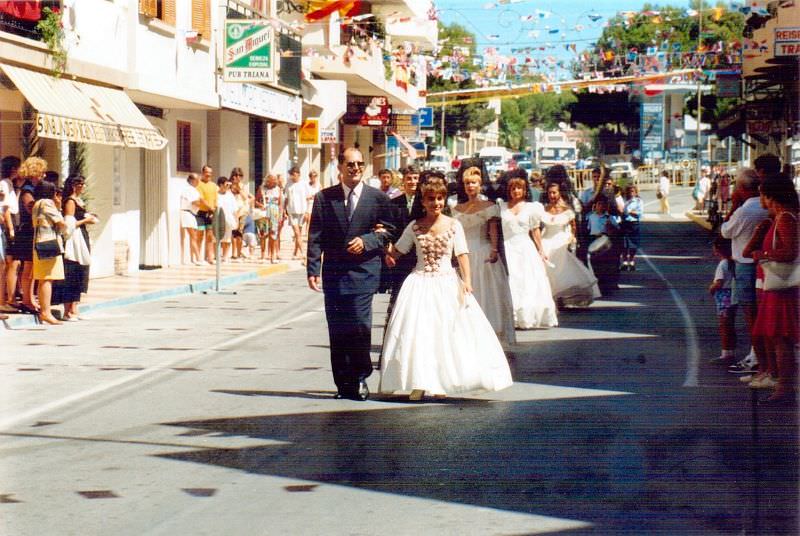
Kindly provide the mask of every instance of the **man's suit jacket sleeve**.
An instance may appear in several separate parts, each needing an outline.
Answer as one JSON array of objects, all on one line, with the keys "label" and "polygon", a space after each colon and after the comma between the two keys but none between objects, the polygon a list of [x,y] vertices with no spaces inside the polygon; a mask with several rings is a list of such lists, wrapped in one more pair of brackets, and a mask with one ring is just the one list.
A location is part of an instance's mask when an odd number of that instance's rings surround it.
[{"label": "man's suit jacket sleeve", "polygon": [[316,194],[313,205],[309,229],[307,248],[307,276],[319,276],[321,272],[322,242],[322,234],[324,227],[324,210],[323,205],[324,201],[322,191]]},{"label": "man's suit jacket sleeve", "polygon": [[377,192],[375,200],[377,215],[377,223],[383,225],[384,232],[374,232],[367,233],[361,236],[364,245],[365,251],[371,251],[385,248],[393,239],[396,229],[396,224],[394,216],[393,208],[388,197],[381,192]]}]

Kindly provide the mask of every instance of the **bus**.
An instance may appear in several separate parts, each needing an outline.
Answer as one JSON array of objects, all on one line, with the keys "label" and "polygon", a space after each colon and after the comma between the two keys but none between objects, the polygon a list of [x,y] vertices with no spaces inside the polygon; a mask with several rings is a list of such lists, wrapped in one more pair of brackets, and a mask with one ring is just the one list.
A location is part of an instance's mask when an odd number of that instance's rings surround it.
[{"label": "bus", "polygon": [[570,141],[565,133],[561,131],[545,131],[538,128],[527,131],[531,149],[534,166],[540,169],[549,167],[558,164],[562,165],[568,168],[574,168],[577,162],[578,151],[576,142]]}]

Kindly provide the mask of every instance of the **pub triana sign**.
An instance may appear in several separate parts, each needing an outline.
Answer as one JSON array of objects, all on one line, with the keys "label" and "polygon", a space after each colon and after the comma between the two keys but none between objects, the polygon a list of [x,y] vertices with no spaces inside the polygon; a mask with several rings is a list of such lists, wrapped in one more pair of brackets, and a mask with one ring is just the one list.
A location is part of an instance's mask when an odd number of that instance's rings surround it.
[{"label": "pub triana sign", "polygon": [[229,82],[275,82],[275,48],[274,44],[275,32],[271,23],[263,19],[227,19],[225,23],[225,41],[223,79]]}]

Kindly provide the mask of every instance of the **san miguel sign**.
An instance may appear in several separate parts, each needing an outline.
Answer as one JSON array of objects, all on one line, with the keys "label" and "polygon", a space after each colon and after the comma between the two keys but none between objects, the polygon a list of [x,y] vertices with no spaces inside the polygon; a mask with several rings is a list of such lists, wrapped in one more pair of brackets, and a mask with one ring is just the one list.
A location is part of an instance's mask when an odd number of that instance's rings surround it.
[{"label": "san miguel sign", "polygon": [[223,79],[229,82],[275,82],[275,47],[274,43],[275,33],[273,26],[269,21],[262,19],[247,20],[239,19],[225,20],[225,41]]}]

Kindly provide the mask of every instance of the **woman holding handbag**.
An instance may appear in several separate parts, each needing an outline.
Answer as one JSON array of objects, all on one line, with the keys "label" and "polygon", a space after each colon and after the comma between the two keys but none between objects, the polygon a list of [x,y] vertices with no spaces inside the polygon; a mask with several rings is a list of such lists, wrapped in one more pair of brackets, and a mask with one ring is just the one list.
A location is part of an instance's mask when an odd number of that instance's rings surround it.
[{"label": "woman holding handbag", "polygon": [[32,212],[34,230],[33,259],[33,277],[38,283],[38,290],[39,304],[41,309],[40,320],[49,324],[57,325],[62,323],[52,315],[51,305],[52,291],[52,281],[64,279],[63,251],[61,236],[66,230],[65,222],[56,202],[57,189],[55,185],[46,181],[42,181],[34,188],[34,196],[35,202]]},{"label": "woman holding handbag", "polygon": [[[797,365],[795,361],[794,348],[800,339],[800,331],[798,313],[798,286],[772,284],[769,272],[775,264],[782,265],[775,268],[791,267],[797,264],[798,250],[798,233],[800,229],[798,222],[798,196],[791,181],[782,176],[769,178],[760,185],[761,205],[768,210],[770,218],[759,224],[751,240],[743,251],[743,255],[750,256],[758,263],[756,281],[758,310],[752,334],[756,348],[762,348],[766,358],[766,367],[754,379],[755,387],[775,387],[774,393],[765,401],[771,403],[784,403],[794,401],[796,394]],[[777,372],[777,385],[772,379],[771,372]]]},{"label": "woman holding handbag", "polygon": [[78,304],[81,298],[81,294],[88,291],[89,275],[91,259],[89,235],[87,225],[98,223],[97,217],[86,211],[81,195],[85,189],[85,178],[80,175],[71,175],[65,182],[62,194],[62,204],[66,233],[64,247],[64,280],[54,285],[52,303],[64,303],[64,309],[63,320],[74,321],[78,320]]}]

